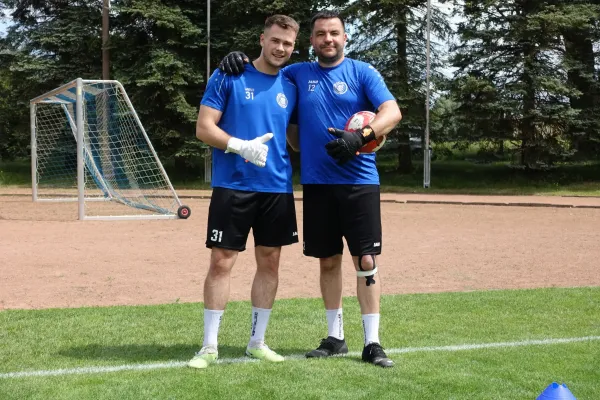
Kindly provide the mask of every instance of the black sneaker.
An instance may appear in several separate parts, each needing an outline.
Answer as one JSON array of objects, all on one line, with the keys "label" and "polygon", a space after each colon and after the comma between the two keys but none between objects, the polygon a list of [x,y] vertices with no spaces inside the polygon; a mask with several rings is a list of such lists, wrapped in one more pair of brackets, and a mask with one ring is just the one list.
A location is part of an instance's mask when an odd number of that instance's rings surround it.
[{"label": "black sneaker", "polygon": [[364,347],[362,354],[362,360],[369,363],[382,367],[387,368],[394,366],[394,362],[387,357],[383,349],[379,343],[371,343]]},{"label": "black sneaker", "polygon": [[348,353],[348,348],[346,343],[344,339],[338,339],[330,336],[322,340],[318,348],[305,354],[307,358],[312,358],[327,357],[337,355],[342,355]]}]

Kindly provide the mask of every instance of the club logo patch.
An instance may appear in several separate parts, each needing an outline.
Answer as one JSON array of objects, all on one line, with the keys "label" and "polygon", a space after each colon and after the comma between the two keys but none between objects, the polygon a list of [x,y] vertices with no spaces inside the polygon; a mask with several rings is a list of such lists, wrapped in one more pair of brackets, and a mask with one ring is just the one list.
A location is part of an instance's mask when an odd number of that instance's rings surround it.
[{"label": "club logo patch", "polygon": [[286,108],[288,104],[288,100],[284,93],[278,93],[276,99],[277,102],[280,107],[285,108]]},{"label": "club logo patch", "polygon": [[335,84],[334,82],[333,88],[334,92],[340,95],[341,95],[347,92],[348,88],[347,84],[344,82],[336,82]]}]

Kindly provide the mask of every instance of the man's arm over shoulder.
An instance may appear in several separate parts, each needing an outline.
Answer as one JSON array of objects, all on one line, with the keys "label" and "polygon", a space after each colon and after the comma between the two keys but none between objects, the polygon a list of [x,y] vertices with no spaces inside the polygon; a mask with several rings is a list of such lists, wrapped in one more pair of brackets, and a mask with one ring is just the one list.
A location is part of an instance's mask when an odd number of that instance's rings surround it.
[{"label": "man's arm over shoulder", "polygon": [[297,63],[291,64],[284,67],[281,71],[284,74],[282,75],[294,84],[294,85],[298,85],[297,78],[298,74],[301,70],[303,67],[303,65],[308,65],[308,63],[304,62],[299,62]]},{"label": "man's arm over shoulder", "polygon": [[219,69],[224,73],[232,75],[237,75],[242,74],[245,69],[245,64],[250,62],[249,58],[241,51],[233,51],[226,55],[221,61],[219,65]]}]

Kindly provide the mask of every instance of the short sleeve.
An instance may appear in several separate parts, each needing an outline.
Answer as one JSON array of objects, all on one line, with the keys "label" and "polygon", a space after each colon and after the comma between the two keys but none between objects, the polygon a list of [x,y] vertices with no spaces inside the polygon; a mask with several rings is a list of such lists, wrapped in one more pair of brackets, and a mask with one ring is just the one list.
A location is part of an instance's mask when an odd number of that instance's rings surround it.
[{"label": "short sleeve", "polygon": [[218,69],[216,69],[211,76],[209,80],[204,94],[202,99],[201,104],[215,109],[222,112],[225,110],[230,89],[230,77]]},{"label": "short sleeve", "polygon": [[391,100],[395,100],[395,98],[389,90],[382,76],[372,65],[365,63],[361,63],[361,67],[360,74],[365,93],[370,101],[377,110],[382,103]]},{"label": "short sleeve", "polygon": [[283,76],[289,80],[294,84],[297,85],[297,75],[303,63],[297,63],[286,66],[282,70]]}]

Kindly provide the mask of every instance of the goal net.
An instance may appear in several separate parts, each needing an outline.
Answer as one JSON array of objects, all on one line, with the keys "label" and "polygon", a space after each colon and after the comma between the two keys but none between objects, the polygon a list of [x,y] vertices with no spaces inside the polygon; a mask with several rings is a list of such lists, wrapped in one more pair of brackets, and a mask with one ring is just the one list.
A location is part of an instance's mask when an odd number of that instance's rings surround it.
[{"label": "goal net", "polygon": [[84,80],[78,79],[31,100],[31,137],[33,201],[77,201],[79,219],[188,218],[190,211],[188,207],[182,205],[126,93],[122,85],[117,81]]}]

